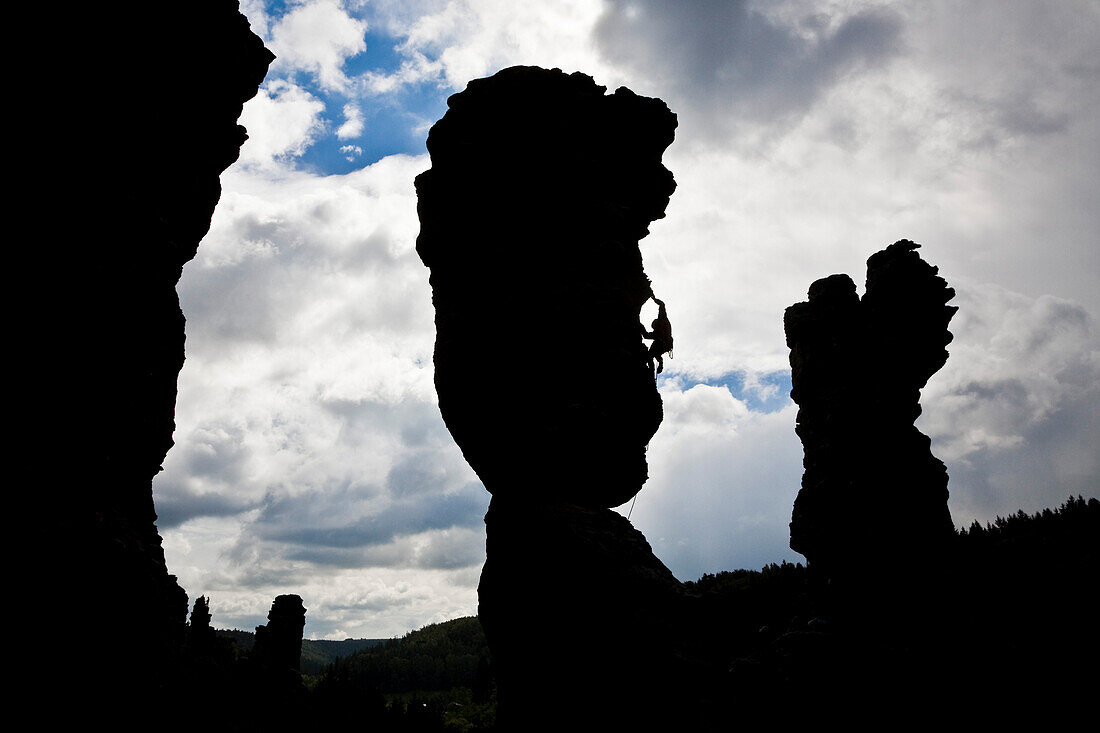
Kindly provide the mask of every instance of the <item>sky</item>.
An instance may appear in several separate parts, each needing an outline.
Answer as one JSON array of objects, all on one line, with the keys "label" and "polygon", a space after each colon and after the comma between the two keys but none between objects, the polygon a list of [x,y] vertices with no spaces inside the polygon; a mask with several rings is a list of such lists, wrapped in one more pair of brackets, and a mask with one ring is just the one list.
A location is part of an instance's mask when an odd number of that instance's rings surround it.
[{"label": "sky", "polygon": [[[803,473],[781,316],[819,277],[848,272],[862,289],[867,257],[900,238],[912,239],[957,292],[948,364],[923,389],[920,427],[950,471],[950,507],[956,526],[1061,504],[1069,495],[1098,496],[1100,417],[1100,242],[1100,4],[1094,0],[1025,1],[849,0],[551,0],[519,4],[508,0],[243,0],[241,10],[278,59],[240,120],[250,132],[239,161],[222,175],[223,193],[210,229],[177,288],[187,321],[186,362],[180,375],[174,444],[153,487],[168,564],[190,596],[209,595],[216,626],[250,629],[263,622],[275,594],[299,593],[307,606],[306,638],[386,637],[475,612],[489,496],[449,436],[436,405],[432,369],[434,326],[428,272],[413,250],[418,229],[413,177],[430,166],[424,143],[428,130],[468,81],[520,63],[583,72],[611,91],[620,86],[665,100],[680,122],[664,160],[679,184],[666,213],[640,244],[647,273],[668,307],[677,346],[659,382],[666,419],[649,447],[650,476],[630,516],[677,578],[804,559],[788,548],[790,512]],[[524,367],[486,363],[483,390],[493,390],[492,370]],[[562,368],[585,369],[583,354]]]}]

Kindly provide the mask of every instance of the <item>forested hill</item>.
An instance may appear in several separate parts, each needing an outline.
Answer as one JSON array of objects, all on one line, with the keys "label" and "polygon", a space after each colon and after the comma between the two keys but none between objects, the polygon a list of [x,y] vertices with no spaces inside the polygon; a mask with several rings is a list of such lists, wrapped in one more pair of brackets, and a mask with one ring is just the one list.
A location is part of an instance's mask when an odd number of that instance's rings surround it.
[{"label": "forested hill", "polygon": [[[302,640],[301,671],[303,675],[321,676],[331,664],[341,660],[334,671],[367,682],[371,688],[386,692],[425,690],[444,690],[453,687],[472,687],[479,663],[488,654],[483,632],[476,617],[462,617],[409,632],[402,637],[388,639]],[[216,631],[219,637],[232,640],[242,652],[249,652],[254,645],[255,633],[234,629]]]},{"label": "forested hill", "polygon": [[[920,649],[925,667],[952,683],[944,682],[944,689],[969,689],[977,699],[1007,699],[1005,690],[1066,684],[1066,696],[1078,691],[1088,676],[1074,676],[1100,649],[1100,630],[1090,612],[1092,600],[1100,590],[1100,500],[1070,497],[1061,506],[1030,514],[1023,511],[957,531],[947,561],[938,568],[938,574],[921,577],[926,595],[938,597],[938,609],[951,621],[930,638],[909,625],[892,626],[890,619],[871,619],[883,649],[908,649],[916,637],[939,645]],[[810,689],[822,683],[817,674],[852,649],[853,629],[836,628],[827,597],[804,565],[784,563],[757,571],[741,570],[708,574],[685,587],[702,598],[713,635],[707,641],[716,660],[729,660],[731,689],[756,690],[744,702],[765,709],[779,699],[770,697],[797,678]],[[967,649],[966,660],[955,658],[958,649]]]},{"label": "forested hill", "polygon": [[336,661],[313,681],[311,691],[322,727],[317,729],[349,727],[376,730],[428,731],[459,730],[474,733],[494,730],[496,705],[487,646],[480,622],[476,617],[463,617],[410,632],[400,639],[392,639]]},{"label": "forested hill", "polygon": [[399,639],[390,639],[342,659],[325,673],[326,678],[344,677],[357,680],[376,690],[390,692],[445,690],[456,687],[477,687],[480,666],[482,676],[487,675],[488,654],[484,634],[480,623],[476,617],[464,617],[441,623],[433,624],[407,634]]},{"label": "forested hill", "polygon": [[[320,675],[325,668],[339,658],[349,657],[357,652],[385,643],[387,639],[349,639],[341,640],[302,640],[301,672],[306,675]],[[234,629],[232,630],[219,630],[215,633],[220,637],[232,640],[242,651],[251,651],[256,635],[252,632]]]},{"label": "forested hill", "polygon": [[335,640],[303,640],[301,667],[303,674],[320,674],[326,666],[332,663],[337,659],[348,657],[360,651],[386,643],[389,639],[346,639],[341,641]]}]

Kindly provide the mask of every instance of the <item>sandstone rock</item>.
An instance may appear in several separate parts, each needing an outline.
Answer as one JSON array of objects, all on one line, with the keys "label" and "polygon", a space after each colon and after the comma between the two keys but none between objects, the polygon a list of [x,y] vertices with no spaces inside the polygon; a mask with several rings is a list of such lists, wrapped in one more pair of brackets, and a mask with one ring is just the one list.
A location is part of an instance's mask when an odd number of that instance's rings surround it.
[{"label": "sandstone rock", "polygon": [[674,702],[696,677],[681,651],[690,598],[628,520],[609,509],[634,497],[648,476],[644,449],[662,420],[661,404],[639,319],[640,308],[653,295],[637,246],[652,221],[662,216],[675,185],[660,156],[672,140],[677,119],[662,102],[620,89],[610,96],[587,75],[516,66],[475,82],[449,100],[449,109],[427,138],[433,167],[416,179],[421,230],[416,249],[430,269],[436,318],[435,376],[441,411],[451,433],[493,497],[487,517],[487,559],[479,587],[479,615],[485,628],[498,683],[501,723],[508,730],[562,730],[580,723],[593,729],[645,728],[683,717]]},{"label": "sandstone rock", "polygon": [[672,701],[699,696],[703,666],[691,658],[692,622],[699,620],[699,608],[664,564],[654,556],[646,538],[616,512],[560,503],[522,503],[513,507],[506,498],[494,497],[487,515],[487,558],[479,586],[479,613],[489,643],[497,679],[501,719],[509,730],[557,730],[577,719],[596,730],[685,721],[683,710]]},{"label": "sandstone rock", "polygon": [[790,544],[830,579],[853,581],[859,575],[864,586],[884,563],[893,564],[892,577],[905,578],[922,563],[933,563],[954,533],[948,506],[946,466],[930,453],[930,440],[916,429],[920,390],[947,359],[948,323],[957,308],[945,305],[955,294],[933,267],[918,257],[916,243],[903,239],[869,258],[865,296],[857,297],[854,283],[844,274],[816,281],[809,289],[809,301],[788,307],[784,321],[792,369],[792,398],[799,406],[796,430],[803,443],[805,473],[792,515]]},{"label": "sandstone rock", "polygon": [[257,626],[252,658],[258,664],[273,670],[291,670],[297,673],[300,669],[301,649],[306,610],[301,597],[293,594],[278,595],[274,600],[268,615],[268,624]]},{"label": "sandstone rock", "polygon": [[421,227],[416,249],[430,269],[436,315],[435,379],[443,418],[467,459],[493,495],[523,493],[539,500],[557,498],[590,507],[613,507],[631,499],[647,478],[645,447],[661,422],[661,404],[640,334],[639,311],[651,293],[637,244],[653,219],[661,218],[675,184],[660,157],[673,138],[676,118],[660,100],[639,97],[623,87],[610,96],[587,75],[515,66],[473,83],[449,100],[449,110],[428,135],[433,167],[416,179]]},{"label": "sandstone rock", "polygon": [[38,406],[31,424],[50,460],[36,465],[44,482],[38,512],[52,527],[39,600],[45,611],[39,623],[52,632],[79,623],[88,639],[72,669],[73,687],[116,714],[126,708],[118,700],[149,702],[170,686],[165,680],[184,635],[188,597],[167,569],[155,520],[151,483],[172,443],[177,376],[184,360],[184,322],[175,289],[184,264],[194,256],[220,194],[219,174],[236,159],[246,134],[237,123],[244,101],[254,96],[272,58],[232,0],[178,6],[123,0],[119,2],[75,4],[45,27],[59,34],[39,42],[65,70],[65,85],[54,84],[43,126],[67,156],[39,167],[55,178],[36,195],[51,199],[51,218],[41,226],[46,240],[32,249],[43,308],[36,309],[38,348],[33,349],[49,399]]}]

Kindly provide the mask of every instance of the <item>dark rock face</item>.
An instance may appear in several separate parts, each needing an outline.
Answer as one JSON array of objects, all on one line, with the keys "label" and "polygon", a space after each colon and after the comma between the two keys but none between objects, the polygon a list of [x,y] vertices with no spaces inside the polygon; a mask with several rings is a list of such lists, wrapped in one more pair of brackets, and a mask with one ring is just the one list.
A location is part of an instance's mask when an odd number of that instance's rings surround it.
[{"label": "dark rock face", "polygon": [[268,624],[256,626],[254,644],[249,657],[249,665],[241,687],[238,691],[247,702],[247,720],[240,721],[243,730],[295,730],[304,728],[308,714],[307,693],[300,674],[302,641],[306,610],[299,595],[279,595],[274,599],[268,617]]},{"label": "dark rock face", "polygon": [[529,503],[519,509],[494,496],[487,517],[487,557],[479,587],[479,612],[493,659],[501,718],[506,730],[558,730],[581,718],[594,729],[642,726],[660,721],[684,721],[685,712],[669,704],[698,694],[698,668],[687,660],[689,644],[685,628],[698,610],[675,577],[653,553],[645,537],[617,512],[560,503]]},{"label": "dark rock face", "polygon": [[433,168],[416,178],[421,229],[416,250],[430,268],[436,314],[436,384],[443,418],[463,453],[493,495],[557,498],[588,507],[613,507],[631,499],[647,478],[645,447],[661,421],[661,405],[640,333],[639,309],[652,294],[637,245],[653,220],[661,217],[676,184],[660,160],[673,138],[677,119],[661,101],[637,96],[623,87],[610,96],[588,76],[516,66],[475,82],[448,100],[449,110],[428,135]]},{"label": "dark rock face", "polygon": [[[219,174],[236,159],[247,134],[237,123],[244,101],[254,96],[272,58],[231,0],[190,4],[182,7],[127,1],[82,5],[66,10],[65,36],[51,43],[72,75],[64,100],[80,119],[75,146],[82,157],[64,161],[62,193],[51,242],[37,250],[39,272],[49,272],[54,316],[45,325],[44,362],[61,372],[50,386],[55,409],[45,409],[45,435],[67,435],[56,471],[50,472],[47,515],[56,523],[51,550],[70,570],[46,589],[42,603],[58,618],[45,620],[45,627],[78,623],[93,637],[75,672],[110,686],[101,703],[107,706],[119,690],[134,700],[163,682],[158,672],[170,664],[186,627],[187,597],[166,567],[153,506],[151,483],[172,443],[177,376],[184,360],[184,322],[175,289],[184,264],[194,256],[220,195]],[[110,603],[90,603],[92,598],[110,598]]]},{"label": "dark rock face", "polygon": [[644,449],[662,419],[661,405],[638,314],[652,293],[637,246],[651,221],[662,216],[675,184],[660,157],[673,138],[676,118],[661,101],[640,97],[623,88],[608,96],[589,76],[517,66],[476,81],[449,100],[449,109],[427,138],[433,167],[416,179],[421,230],[416,248],[431,272],[436,321],[435,375],[441,410],[450,431],[493,497],[487,517],[487,559],[479,587],[479,612],[493,656],[503,726],[517,730],[561,730],[582,718],[589,725],[643,725],[666,719],[669,695],[688,680],[672,629],[682,622],[689,601],[681,586],[628,521],[610,510],[636,494],[648,476]]},{"label": "dark rock face", "polygon": [[301,596],[289,594],[277,596],[274,600],[268,616],[269,624],[256,627],[255,643],[252,654],[253,658],[258,664],[274,670],[291,670],[296,673],[300,670],[301,649],[306,610]]},{"label": "dark rock face", "polygon": [[812,566],[833,580],[853,581],[859,574],[874,575],[877,559],[910,569],[938,557],[954,532],[949,512],[946,467],[930,453],[930,440],[912,424],[920,414],[919,394],[929,378],[944,365],[951,336],[946,327],[958,308],[944,304],[955,295],[933,267],[918,257],[916,243],[903,239],[869,258],[865,296],[858,299],[853,281],[847,275],[834,275],[811,284],[808,301],[787,308],[784,321],[793,379],[792,398],[799,406],[796,430],[803,443],[805,472],[791,520],[791,547],[805,555]]},{"label": "dark rock face", "polygon": [[199,596],[194,603],[190,618],[190,635],[193,637],[207,637],[215,635],[211,626],[212,616],[209,609],[209,599],[205,596]]}]

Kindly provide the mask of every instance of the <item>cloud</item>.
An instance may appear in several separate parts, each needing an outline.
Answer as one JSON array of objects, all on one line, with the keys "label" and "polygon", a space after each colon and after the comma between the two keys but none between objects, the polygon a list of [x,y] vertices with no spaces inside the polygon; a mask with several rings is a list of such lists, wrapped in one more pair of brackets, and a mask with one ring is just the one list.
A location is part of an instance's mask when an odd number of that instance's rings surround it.
[{"label": "cloud", "polygon": [[198,493],[170,482],[161,484],[158,488],[156,504],[157,522],[158,529],[162,532],[200,517],[233,517],[253,509],[255,505],[247,501],[242,501],[225,492]]},{"label": "cloud", "polygon": [[461,589],[447,581],[456,573],[445,571],[427,571],[415,579],[406,572],[391,572],[381,571],[354,584],[348,583],[340,587],[318,588],[307,602],[311,611],[307,614],[306,635],[310,638],[382,638],[401,635],[412,629],[474,613],[476,609],[476,594],[469,590],[473,583]]},{"label": "cloud", "polygon": [[[272,179],[246,176],[236,179],[237,187],[224,194],[212,227],[180,290],[191,334],[203,333],[188,349],[217,347],[224,352],[231,342],[291,344],[300,338],[339,341],[342,350],[363,339],[393,338],[423,347],[413,358],[429,355],[433,338],[431,305],[426,273],[414,251],[417,224],[412,179],[425,165],[417,159],[394,157],[345,177],[321,181],[302,173],[281,173]],[[377,357],[361,356],[366,367],[377,364]]]},{"label": "cloud", "polygon": [[282,70],[303,71],[313,75],[322,89],[329,91],[345,91],[348,86],[348,80],[343,70],[345,60],[367,49],[364,35],[367,30],[367,23],[350,15],[338,0],[309,0],[294,7],[277,21],[272,28],[270,45],[277,58],[272,70],[278,72]]},{"label": "cloud", "polygon": [[[453,527],[445,529],[397,537],[386,543],[349,547],[334,547],[323,544],[304,543],[286,553],[291,560],[307,562],[314,566],[358,569],[369,568],[397,568],[419,570],[458,570],[468,568],[480,568],[485,559],[485,541],[484,532],[470,528]],[[483,504],[479,509],[478,520],[485,510]]]},{"label": "cloud", "polygon": [[693,113],[682,118],[690,135],[705,125],[711,134],[720,134],[748,123],[789,126],[807,112],[819,97],[848,74],[860,68],[883,63],[899,52],[900,18],[882,9],[866,9],[847,16],[827,18],[819,14],[797,19],[771,17],[749,1],[664,3],[653,0],[610,0],[594,32],[599,51],[616,64],[639,72],[657,87],[670,93],[676,110]]},{"label": "cloud", "polygon": [[389,93],[402,86],[430,82],[451,90],[462,90],[470,80],[492,74],[502,68],[519,64],[558,67],[570,72],[579,70],[607,78],[611,73],[591,47],[587,34],[599,15],[600,5],[589,0],[553,0],[537,3],[516,3],[499,0],[449,0],[414,4],[383,2],[374,9],[378,23],[392,35],[404,39],[398,49],[404,59],[396,70],[368,75],[367,86],[375,93]]},{"label": "cloud", "polygon": [[247,165],[272,168],[278,161],[302,155],[323,130],[324,103],[303,88],[286,81],[277,79],[268,82],[245,106],[239,122],[248,130],[249,139],[242,148],[241,162]]},{"label": "cloud", "polygon": [[162,530],[180,525],[199,517],[217,517],[236,516],[254,508],[257,504],[233,491],[247,476],[253,455],[241,424],[210,422],[193,430],[182,439],[177,434],[178,447],[172,452],[171,471],[168,478],[157,482],[156,509],[158,516],[158,527]]},{"label": "cloud", "polygon": [[479,483],[469,483],[459,493],[423,494],[418,497],[388,498],[370,486],[326,487],[300,494],[267,497],[252,527],[262,540],[316,548],[356,548],[384,545],[399,536],[418,534],[431,530],[446,530],[456,527],[476,528],[481,524],[488,502]]},{"label": "cloud", "polygon": [[1100,432],[1100,344],[1094,319],[1080,305],[1050,296],[1032,298],[992,285],[959,284],[955,303],[961,307],[950,328],[955,335],[947,364],[923,392],[924,414],[917,425],[933,438],[933,452],[947,464],[950,476],[951,508],[957,524],[985,521],[1023,509],[1029,512],[1060,504],[1068,495],[1095,495],[1100,462],[1094,443]]},{"label": "cloud", "polygon": [[383,583],[372,583],[371,585],[351,594],[346,595],[333,603],[332,608],[340,610],[371,611],[377,611],[406,606],[425,596],[423,589],[414,587],[408,583],[399,583],[391,586]]},{"label": "cloud", "polygon": [[1096,53],[1100,48],[1100,12],[1094,3],[1083,0],[1073,0],[1043,9],[1025,0],[980,0],[961,5],[938,0],[909,9],[912,24],[922,33],[924,42],[913,48],[915,59],[928,75],[938,80],[941,93],[985,116],[998,138],[1040,136],[1061,130],[1094,107],[1097,94],[1089,80],[1100,68]]},{"label": "cloud", "polygon": [[[482,518],[490,499],[448,435],[436,406],[431,368],[434,331],[428,273],[414,252],[417,223],[412,179],[427,166],[424,159],[394,156],[345,176],[322,177],[296,171],[278,160],[265,167],[238,165],[222,177],[226,189],[209,233],[178,289],[188,321],[187,361],[181,374],[176,441],[154,486],[170,565],[191,594],[207,593],[230,604],[233,610],[215,619],[219,625],[247,625],[263,615],[277,592],[301,593],[310,609],[310,633],[381,636],[475,611],[476,598],[470,576],[485,554]],[[366,620],[329,606],[336,594],[328,584],[345,589],[369,586],[382,575],[389,589],[402,583],[419,590],[392,597],[407,600]]]},{"label": "cloud", "polygon": [[802,561],[802,557],[788,548],[790,512],[801,481],[801,447],[794,433],[794,405],[768,414],[751,410],[724,387],[698,385],[682,390],[671,384],[661,389],[666,418],[649,447],[650,480],[639,495],[631,513],[633,524],[647,536],[657,556],[682,580],[695,580],[704,573],[741,568],[758,568],[770,562]]},{"label": "cloud", "polygon": [[340,152],[345,154],[345,159],[350,162],[354,161],[357,158],[362,155],[363,151],[361,147],[356,145],[345,145],[340,147]]},{"label": "cloud", "polygon": [[[364,121],[361,110],[355,104],[347,104],[343,109],[345,121],[336,131],[337,138],[342,140],[359,137],[363,133],[364,125]],[[340,149],[344,152],[344,147]]]}]

